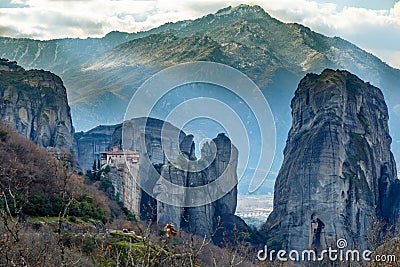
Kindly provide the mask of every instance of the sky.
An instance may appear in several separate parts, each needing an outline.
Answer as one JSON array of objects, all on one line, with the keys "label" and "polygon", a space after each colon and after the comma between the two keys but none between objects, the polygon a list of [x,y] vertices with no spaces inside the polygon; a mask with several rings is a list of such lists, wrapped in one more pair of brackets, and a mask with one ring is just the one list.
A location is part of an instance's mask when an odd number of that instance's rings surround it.
[{"label": "sky", "polygon": [[68,37],[102,37],[107,33],[114,30],[129,32],[143,31],[166,23],[187,19],[194,19],[228,6],[236,6],[240,4],[257,4],[264,8],[270,15],[284,22],[297,22],[309,27],[313,30],[329,36],[339,36],[376,55],[390,65],[400,69],[400,0],[230,0],[226,1],[220,0],[0,0],[0,36],[19,37],[25,37],[43,40]]}]

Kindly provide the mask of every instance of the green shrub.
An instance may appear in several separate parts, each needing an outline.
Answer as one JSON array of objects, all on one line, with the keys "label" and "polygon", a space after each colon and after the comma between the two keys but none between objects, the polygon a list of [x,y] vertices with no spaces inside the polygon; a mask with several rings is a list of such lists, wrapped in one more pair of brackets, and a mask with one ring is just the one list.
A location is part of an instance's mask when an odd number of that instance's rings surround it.
[{"label": "green shrub", "polygon": [[77,222],[77,218],[74,216],[69,216],[68,218],[70,222],[75,223]]},{"label": "green shrub", "polygon": [[82,252],[86,254],[87,255],[89,255],[94,252],[96,247],[95,246],[95,242],[94,238],[88,238],[86,239],[85,239],[83,244],[82,247]]},{"label": "green shrub", "polygon": [[59,208],[58,210],[54,210],[58,208],[59,207],[55,205],[53,206],[52,202],[47,198],[43,196],[39,195],[33,195],[28,198],[28,202],[24,208],[24,213],[28,215],[35,216],[54,216],[59,212]]},{"label": "green shrub", "polygon": [[64,230],[62,232],[62,242],[64,246],[71,248],[73,241],[73,237],[71,233],[71,232]]},{"label": "green shrub", "polygon": [[8,132],[4,131],[1,130],[0,133],[0,141],[2,142],[6,141],[8,134]]},{"label": "green shrub", "polygon": [[110,173],[111,169],[112,168],[108,165],[107,165],[104,170],[104,171],[106,174]]}]

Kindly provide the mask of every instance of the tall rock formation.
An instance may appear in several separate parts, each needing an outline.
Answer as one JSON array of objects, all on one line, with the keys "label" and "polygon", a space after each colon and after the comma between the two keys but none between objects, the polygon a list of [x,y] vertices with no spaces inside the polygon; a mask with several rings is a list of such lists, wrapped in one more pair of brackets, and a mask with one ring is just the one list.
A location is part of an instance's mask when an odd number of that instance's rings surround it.
[{"label": "tall rock formation", "polygon": [[61,149],[73,152],[73,127],[70,112],[70,108],[68,104],[66,90],[61,79],[57,76],[49,72],[41,70],[34,70],[26,71],[14,62],[10,62],[1,58],[0,63],[0,119],[34,142],[41,147]]},{"label": "tall rock formation", "polygon": [[362,81],[354,75],[346,71],[335,71],[327,69],[321,75],[309,74],[301,80],[291,104],[293,121],[284,152],[284,161],[275,184],[274,209],[263,228],[271,247],[300,250],[309,248],[318,250],[335,243],[337,239],[345,238],[352,248],[367,247],[366,239],[370,232],[372,221],[383,220],[390,224],[394,224],[398,217],[398,208],[399,182],[397,178],[395,162],[390,149],[392,140],[389,134],[388,121],[388,111],[382,92],[377,88]]},{"label": "tall rock formation", "polygon": [[[137,118],[125,122],[121,125],[117,125],[109,143],[109,149],[116,147],[126,150],[139,151],[139,165],[137,175],[142,187],[147,187],[147,192],[141,191],[140,202],[140,215],[144,220],[150,216],[162,226],[172,222],[179,228],[202,235],[207,235],[211,232],[215,231],[218,226],[223,226],[225,231],[232,231],[235,226],[239,229],[250,230],[244,222],[235,215],[237,199],[237,172],[238,150],[224,134],[220,134],[210,143],[204,144],[201,150],[202,154],[200,160],[196,162],[194,139],[193,135],[188,135],[172,125],[164,121],[152,118]],[[194,187],[206,185],[216,180],[224,176],[229,183],[211,188],[216,194],[223,195],[223,197],[211,203],[195,207],[178,207],[155,201],[154,197],[166,194],[173,197],[174,192],[167,190],[166,192],[160,184],[160,179],[165,179],[175,184],[185,187]],[[129,172],[120,167],[119,173],[113,176],[113,184],[118,185]],[[186,203],[192,203],[195,196],[184,195]],[[179,166],[187,163],[187,159],[193,160],[190,166]],[[234,184],[233,188],[225,189],[230,184]],[[126,196],[120,196],[122,200]],[[123,187],[122,183],[119,187]]]},{"label": "tall rock formation", "polygon": [[[130,150],[139,152],[139,168],[138,175],[143,187],[148,188],[150,192],[155,184],[159,175],[153,166],[161,165],[165,163],[166,159],[165,155],[168,149],[168,155],[174,157],[180,154],[179,144],[186,137],[185,133],[171,124],[158,119],[142,117],[126,121],[122,124],[117,126],[110,140],[109,149],[116,147],[126,150]],[[157,215],[155,202],[151,195],[143,191],[142,192],[140,203],[141,218],[145,219],[152,215],[155,221]]]},{"label": "tall rock formation", "polygon": [[[173,164],[169,163],[164,165],[161,170],[161,175],[160,179],[165,179],[174,184],[187,187],[197,187],[207,185],[219,179],[225,179],[226,183],[225,186],[233,185],[237,185],[237,172],[238,150],[224,134],[220,134],[209,143],[205,143],[201,151],[202,154],[200,160],[196,162],[189,162],[187,166],[182,166],[188,163],[185,159],[196,160],[194,153],[194,144],[192,135],[186,136],[180,146],[182,154],[175,159]],[[200,235],[208,235],[216,230],[219,225],[239,222],[241,220],[235,217],[236,206],[237,202],[237,187],[228,190],[222,186],[216,186],[212,188],[205,188],[207,194],[214,194],[223,195],[223,197],[211,203],[195,207],[182,207],[169,205],[160,201],[157,204],[157,219],[159,224],[163,225],[172,222],[179,228],[183,228]],[[174,197],[174,192],[162,190],[162,182],[158,181],[154,190],[156,196],[162,194]],[[186,201],[185,203],[189,206],[195,204],[197,195],[185,195]]]}]

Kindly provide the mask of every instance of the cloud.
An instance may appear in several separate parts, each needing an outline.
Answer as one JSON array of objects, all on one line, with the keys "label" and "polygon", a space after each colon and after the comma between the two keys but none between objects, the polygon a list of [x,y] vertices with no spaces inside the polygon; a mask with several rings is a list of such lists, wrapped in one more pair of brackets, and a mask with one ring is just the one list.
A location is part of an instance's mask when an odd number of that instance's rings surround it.
[{"label": "cloud", "polygon": [[337,33],[350,35],[358,33],[361,31],[367,31],[371,27],[384,27],[396,25],[400,22],[400,18],[393,15],[395,11],[387,9],[377,10],[358,7],[351,7],[347,6],[340,8],[336,3],[319,3],[315,1],[297,0],[292,4],[293,0],[282,0],[278,2],[270,1],[259,3],[275,17],[287,22],[297,22],[308,26],[315,30],[323,32],[326,34],[335,34]]},{"label": "cloud", "polygon": [[[0,34],[17,37],[28,36],[40,39],[49,39],[67,37],[100,37],[113,30],[132,32],[147,30],[167,22],[173,22],[186,19],[193,19],[216,11],[229,5],[234,6],[243,3],[260,5],[273,16],[286,22],[297,22],[305,25],[314,30],[329,36],[339,36],[352,42],[369,51],[389,54],[393,51],[398,51],[397,45],[400,41],[400,2],[388,1],[379,1],[383,9],[379,9],[378,2],[370,0],[363,1],[321,0],[197,0],[171,0],[167,1],[163,0],[54,0],[6,0],[0,7]],[[400,62],[387,57],[391,64],[400,68]]]},{"label": "cloud", "polygon": [[400,25],[400,2],[397,2],[394,7],[390,10],[390,15],[394,20],[397,24],[399,27]]}]

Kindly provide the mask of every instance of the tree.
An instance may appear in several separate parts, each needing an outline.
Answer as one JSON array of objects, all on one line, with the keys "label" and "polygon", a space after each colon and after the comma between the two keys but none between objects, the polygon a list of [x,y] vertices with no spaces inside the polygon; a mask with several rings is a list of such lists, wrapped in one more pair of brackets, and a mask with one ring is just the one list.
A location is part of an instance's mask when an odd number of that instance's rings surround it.
[{"label": "tree", "polygon": [[95,172],[96,170],[96,160],[94,160],[92,168],[92,172]]}]

